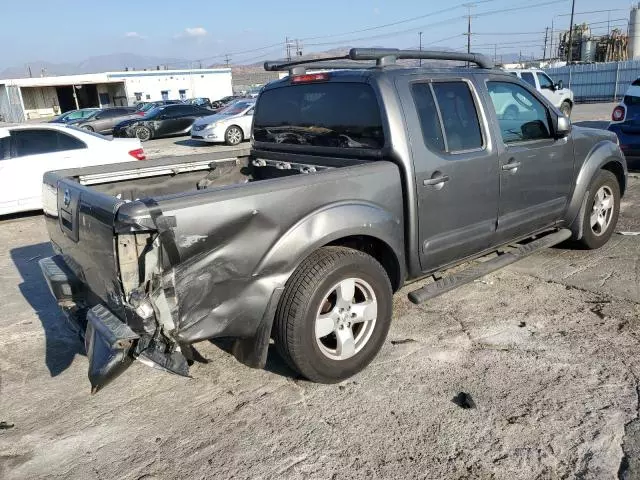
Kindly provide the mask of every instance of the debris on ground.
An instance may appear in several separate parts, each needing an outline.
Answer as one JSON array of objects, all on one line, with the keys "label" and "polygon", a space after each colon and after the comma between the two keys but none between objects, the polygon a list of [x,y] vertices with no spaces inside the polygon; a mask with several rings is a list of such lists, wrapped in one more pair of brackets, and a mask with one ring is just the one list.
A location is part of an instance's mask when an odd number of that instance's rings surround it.
[{"label": "debris on ground", "polygon": [[471,409],[476,408],[475,403],[470,394],[464,392],[460,392],[452,398],[452,402],[458,406],[464,409]]},{"label": "debris on ground", "polygon": [[405,339],[399,340],[391,340],[391,344],[395,346],[395,345],[399,345],[416,342],[416,340],[409,338]]},{"label": "debris on ground", "polygon": [[5,421],[0,421],[0,430],[3,430],[10,429],[14,427],[14,424],[11,424]]}]

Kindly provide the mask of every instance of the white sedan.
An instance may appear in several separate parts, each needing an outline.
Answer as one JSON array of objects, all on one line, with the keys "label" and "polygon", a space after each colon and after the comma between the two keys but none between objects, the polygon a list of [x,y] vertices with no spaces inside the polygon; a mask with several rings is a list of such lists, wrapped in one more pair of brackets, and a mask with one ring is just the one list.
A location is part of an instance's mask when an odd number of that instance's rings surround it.
[{"label": "white sedan", "polygon": [[221,109],[213,115],[208,116],[197,119],[193,124],[191,128],[191,138],[207,142],[223,142],[229,145],[234,146],[250,138],[254,110],[256,101],[253,99],[241,99]]},{"label": "white sedan", "polygon": [[48,171],[146,159],[145,154],[138,139],[113,139],[63,124],[34,124],[0,127],[0,215],[24,211],[42,209],[41,195],[43,174]]}]

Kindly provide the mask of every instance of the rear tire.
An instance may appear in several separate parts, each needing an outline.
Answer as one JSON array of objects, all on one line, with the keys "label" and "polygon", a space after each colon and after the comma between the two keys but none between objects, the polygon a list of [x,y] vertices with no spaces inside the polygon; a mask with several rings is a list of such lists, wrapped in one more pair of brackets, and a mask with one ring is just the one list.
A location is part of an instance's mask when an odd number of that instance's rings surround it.
[{"label": "rear tire", "polygon": [[565,101],[561,104],[560,109],[560,111],[568,118],[570,118],[571,113],[572,109],[571,103],[569,101]]},{"label": "rear tire", "polygon": [[230,146],[235,146],[239,144],[244,140],[244,136],[242,130],[238,126],[232,125],[226,130],[225,135],[225,143]]},{"label": "rear tire", "polygon": [[85,130],[90,132],[94,132],[95,131],[93,127],[87,125],[85,126],[80,127]]},{"label": "rear tire", "polygon": [[145,142],[151,139],[152,138],[152,134],[151,130],[147,127],[141,126],[143,127],[137,127],[135,131],[135,135],[141,142]]},{"label": "rear tire", "polygon": [[620,188],[616,176],[612,173],[602,169],[595,177],[590,186],[583,218],[582,221],[582,236],[579,242],[584,248],[591,249],[596,249],[602,247],[610,238],[616,226],[618,219],[620,207]]},{"label": "rear tire", "polygon": [[275,315],[273,333],[277,350],[290,367],[312,381],[322,383],[336,383],[361,371],[373,360],[385,341],[392,317],[392,290],[387,273],[377,260],[363,252],[349,248],[333,246],[319,249],[302,262],[288,281]]}]

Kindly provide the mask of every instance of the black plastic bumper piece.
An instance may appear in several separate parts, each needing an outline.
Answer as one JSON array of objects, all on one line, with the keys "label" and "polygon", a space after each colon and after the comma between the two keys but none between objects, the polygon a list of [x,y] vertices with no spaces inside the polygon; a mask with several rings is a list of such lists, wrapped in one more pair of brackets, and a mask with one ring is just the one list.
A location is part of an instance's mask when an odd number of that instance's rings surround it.
[{"label": "black plastic bumper piece", "polygon": [[39,265],[51,292],[58,303],[62,306],[69,306],[77,303],[79,299],[83,297],[84,291],[83,284],[73,272],[68,267],[60,255],[44,258],[39,260]]},{"label": "black plastic bumper piece", "polygon": [[87,311],[87,328],[85,336],[85,344],[89,367],[88,377],[91,383],[91,392],[95,393],[114,379],[130,366],[133,360],[131,353],[135,341],[140,337],[118,318],[102,305],[98,305]]},{"label": "black plastic bumper piece", "polygon": [[551,233],[529,243],[516,246],[513,250],[498,256],[490,260],[477,264],[459,272],[454,273],[409,293],[408,297],[411,302],[415,304],[421,304],[428,300],[452,290],[462,285],[466,284],[504,267],[543,249],[551,247],[560,243],[570,238],[572,234],[570,230],[566,229],[562,229],[555,232]]}]

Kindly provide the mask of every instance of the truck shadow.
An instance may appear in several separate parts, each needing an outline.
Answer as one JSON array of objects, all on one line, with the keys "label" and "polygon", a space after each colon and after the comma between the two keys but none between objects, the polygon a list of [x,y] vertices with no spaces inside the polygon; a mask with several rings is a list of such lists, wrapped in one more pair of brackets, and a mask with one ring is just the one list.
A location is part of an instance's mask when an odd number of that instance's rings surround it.
[{"label": "truck shadow", "polygon": [[[278,375],[295,380],[302,379],[302,377],[296,372],[292,370],[280,356],[277,352],[275,345],[271,344],[269,346],[267,359],[265,367],[265,370]],[[210,343],[219,348],[230,355],[232,355],[233,339],[225,338],[217,338],[213,339],[209,339]]]},{"label": "truck shadow", "polygon": [[22,278],[19,288],[23,296],[27,300],[38,316],[43,328],[45,336],[45,362],[51,376],[55,377],[65,371],[72,363],[76,355],[85,355],[84,346],[77,333],[73,331],[51,294],[39,267],[38,260],[54,255],[50,243],[40,243],[13,249],[9,252],[13,262]]}]

